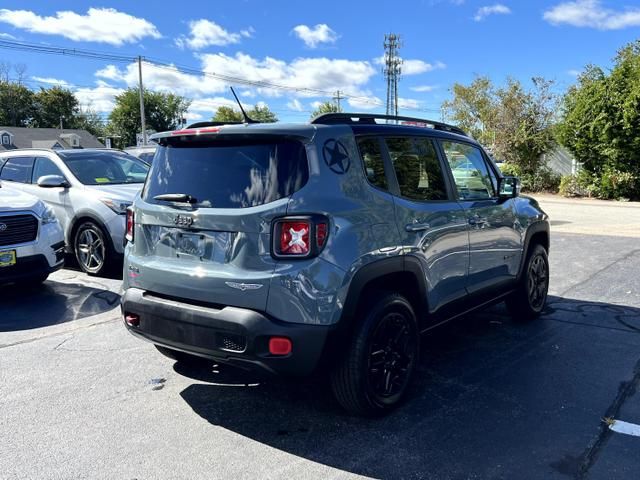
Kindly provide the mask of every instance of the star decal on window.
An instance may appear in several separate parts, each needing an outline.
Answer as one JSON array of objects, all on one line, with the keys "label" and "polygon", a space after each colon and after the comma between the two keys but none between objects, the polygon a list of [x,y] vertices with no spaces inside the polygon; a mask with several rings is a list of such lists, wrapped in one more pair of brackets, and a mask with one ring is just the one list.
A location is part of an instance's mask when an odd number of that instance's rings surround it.
[{"label": "star decal on window", "polygon": [[342,175],[348,172],[351,162],[347,149],[341,142],[334,139],[331,139],[326,141],[323,147],[323,156],[326,164],[334,173]]}]

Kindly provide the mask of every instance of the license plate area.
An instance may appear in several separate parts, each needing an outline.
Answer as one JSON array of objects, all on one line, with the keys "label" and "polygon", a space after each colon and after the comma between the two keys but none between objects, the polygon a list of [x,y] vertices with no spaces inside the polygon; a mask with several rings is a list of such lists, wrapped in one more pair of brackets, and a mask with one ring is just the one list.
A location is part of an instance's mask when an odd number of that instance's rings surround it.
[{"label": "license plate area", "polygon": [[16,264],[16,250],[0,250],[0,268],[12,266]]},{"label": "license plate area", "polygon": [[177,237],[176,248],[176,252],[178,257],[184,256],[201,259],[205,254],[205,237],[203,234],[185,233],[180,232]]}]

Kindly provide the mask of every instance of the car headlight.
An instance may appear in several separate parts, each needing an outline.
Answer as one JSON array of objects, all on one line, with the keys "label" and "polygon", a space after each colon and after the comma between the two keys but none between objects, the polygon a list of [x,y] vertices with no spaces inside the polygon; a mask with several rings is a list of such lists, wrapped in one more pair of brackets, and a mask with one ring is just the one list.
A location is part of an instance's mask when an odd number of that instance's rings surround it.
[{"label": "car headlight", "polygon": [[117,214],[125,215],[128,207],[132,205],[132,202],[119,200],[109,199],[101,199],[101,202],[104,204]]},{"label": "car headlight", "polygon": [[43,211],[41,220],[43,225],[49,224],[56,223],[58,220],[53,210],[50,206],[46,205]]}]

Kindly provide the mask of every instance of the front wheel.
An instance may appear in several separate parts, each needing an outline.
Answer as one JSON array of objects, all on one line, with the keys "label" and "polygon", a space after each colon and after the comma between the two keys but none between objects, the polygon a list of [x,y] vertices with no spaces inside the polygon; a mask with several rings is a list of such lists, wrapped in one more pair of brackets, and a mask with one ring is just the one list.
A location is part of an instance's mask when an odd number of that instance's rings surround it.
[{"label": "front wheel", "polygon": [[410,302],[400,294],[384,294],[381,299],[364,312],[364,316],[358,322],[348,351],[342,361],[331,374],[331,382],[333,393],[340,404],[350,413],[369,416],[384,414],[398,405],[402,400],[411,381],[419,356],[419,334],[417,320]]},{"label": "front wheel", "polygon": [[514,320],[521,321],[531,320],[539,316],[546,304],[549,284],[549,265],[547,253],[544,247],[536,243],[530,251],[526,262],[524,271],[515,291],[506,299],[506,305]]},{"label": "front wheel", "polygon": [[113,256],[110,246],[102,229],[93,222],[89,221],[79,226],[76,232],[74,240],[74,251],[79,267],[85,272],[91,275],[97,275],[105,272],[109,263]]}]

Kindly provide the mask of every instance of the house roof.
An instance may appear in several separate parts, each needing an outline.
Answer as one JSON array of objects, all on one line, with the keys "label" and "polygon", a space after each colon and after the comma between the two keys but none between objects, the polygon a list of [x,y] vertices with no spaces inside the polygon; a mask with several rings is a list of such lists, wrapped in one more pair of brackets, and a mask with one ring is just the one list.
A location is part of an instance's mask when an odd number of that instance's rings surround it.
[{"label": "house roof", "polygon": [[13,135],[13,144],[10,146],[0,144],[0,151],[4,151],[19,148],[42,148],[46,145],[52,146],[57,142],[62,146],[66,148],[67,142],[60,135],[67,134],[77,134],[80,138],[80,144],[81,148],[104,148],[104,145],[86,130],[78,129],[66,129],[62,130],[54,128],[32,128],[18,127],[0,126],[0,132],[6,131]]}]

